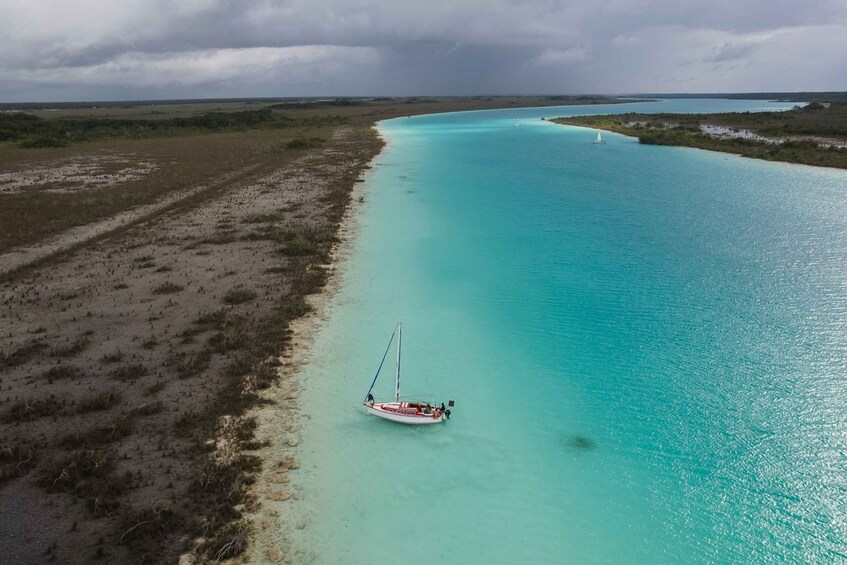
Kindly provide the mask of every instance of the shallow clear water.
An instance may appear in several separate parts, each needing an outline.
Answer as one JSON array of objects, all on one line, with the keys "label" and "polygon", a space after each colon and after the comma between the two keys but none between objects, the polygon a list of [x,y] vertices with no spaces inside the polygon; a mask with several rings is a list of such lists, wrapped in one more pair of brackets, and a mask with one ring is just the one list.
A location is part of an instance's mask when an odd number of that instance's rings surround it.
[{"label": "shallow clear water", "polygon": [[[343,287],[330,303],[328,320],[317,336],[313,362],[304,370],[302,468],[292,477],[299,500],[290,504],[281,536],[293,543],[295,560],[322,563],[374,563],[423,558],[449,563],[643,563],[834,562],[847,557],[847,172],[756,161],[684,148],[642,146],[633,139],[608,133],[605,146],[592,145],[594,131],[544,123],[538,117],[601,112],[754,110],[776,106],[762,101],[677,100],[651,104],[483,111],[392,120],[380,124],[388,145],[370,177],[359,219],[360,232],[343,271]],[[396,321],[404,322],[403,394],[428,393],[457,402],[451,422],[422,429],[399,426],[365,415],[359,406]],[[377,383],[377,398],[392,396],[391,367]]]}]

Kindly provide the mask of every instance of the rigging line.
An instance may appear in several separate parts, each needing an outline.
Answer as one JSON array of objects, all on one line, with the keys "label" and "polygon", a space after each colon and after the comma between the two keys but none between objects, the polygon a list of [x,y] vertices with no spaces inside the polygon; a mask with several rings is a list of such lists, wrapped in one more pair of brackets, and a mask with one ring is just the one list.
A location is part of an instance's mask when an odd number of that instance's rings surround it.
[{"label": "rigging line", "polygon": [[369,395],[370,395],[383,365],[389,351],[397,330],[396,326],[394,331],[392,334],[385,352],[375,376],[369,389],[365,397],[366,402]]},{"label": "rigging line", "polygon": [[402,327],[399,322],[395,330],[398,331],[398,343],[396,365],[396,383],[395,398],[395,402],[399,402],[400,392],[400,375],[401,349],[402,331]]}]

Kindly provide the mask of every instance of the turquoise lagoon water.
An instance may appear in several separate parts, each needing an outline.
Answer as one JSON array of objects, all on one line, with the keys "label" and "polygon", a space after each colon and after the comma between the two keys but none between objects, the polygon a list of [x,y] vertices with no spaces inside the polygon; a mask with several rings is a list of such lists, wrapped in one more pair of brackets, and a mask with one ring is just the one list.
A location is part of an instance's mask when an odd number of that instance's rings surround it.
[{"label": "turquoise lagoon water", "polygon": [[[381,130],[389,143],[368,180],[356,239],[308,367],[304,370],[302,467],[292,478],[298,500],[290,504],[281,537],[291,544],[294,562],[385,563],[421,559],[444,563],[716,563],[838,562],[847,556],[847,172],[763,162],[698,150],[639,145],[634,139],[608,133],[606,146],[591,144],[595,132],[540,122],[540,116],[626,111],[738,111],[787,107],[759,101],[679,100],[634,105],[503,110],[436,115],[382,122]],[[365,415],[359,407],[396,321],[404,321],[403,392],[457,400],[450,423],[421,429],[399,426]],[[391,367],[377,383],[377,397],[392,397]]]}]

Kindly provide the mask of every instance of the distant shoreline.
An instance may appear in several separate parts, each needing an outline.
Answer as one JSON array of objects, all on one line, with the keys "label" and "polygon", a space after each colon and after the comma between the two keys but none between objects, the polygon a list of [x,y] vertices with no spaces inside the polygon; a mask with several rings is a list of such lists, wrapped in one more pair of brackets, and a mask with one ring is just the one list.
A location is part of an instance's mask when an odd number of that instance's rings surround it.
[{"label": "distant shoreline", "polygon": [[184,99],[138,100],[48,102],[44,101],[22,102],[0,102],[0,112],[19,111],[49,111],[73,109],[90,110],[160,106],[192,106],[208,104],[223,105],[240,105],[258,107],[269,104],[287,105],[304,109],[320,106],[332,106],[339,107],[369,104],[398,103],[413,103],[453,101],[462,101],[471,103],[483,101],[502,101],[507,104],[514,100],[564,102],[560,105],[570,105],[584,103],[621,103],[629,101],[647,101],[658,97],[628,96],[576,95],[572,96],[562,95],[514,96],[507,95],[487,96],[419,96],[397,97],[286,97]]},{"label": "distant shoreline", "polygon": [[0,112],[8,110],[24,110],[81,108],[90,109],[95,108],[211,104],[248,104],[257,105],[271,103],[295,103],[305,105],[319,102],[352,103],[398,101],[418,101],[456,99],[474,100],[497,99],[561,99],[566,100],[589,99],[619,100],[634,99],[642,101],[650,99],[718,99],[767,100],[787,102],[806,102],[822,100],[847,102],[847,91],[799,91],[797,92],[753,92],[749,93],[737,92],[715,93],[654,93],[592,94],[559,95],[549,94],[519,95],[504,94],[498,95],[448,96],[306,96],[284,97],[255,97],[148,99],[57,101],[18,101],[0,102]]},{"label": "distant shoreline", "polygon": [[608,131],[637,138],[640,143],[654,145],[682,146],[734,154],[756,159],[843,169],[847,169],[847,103],[815,104],[782,112],[725,113],[717,114],[622,114],[563,117],[547,120],[553,123]]}]

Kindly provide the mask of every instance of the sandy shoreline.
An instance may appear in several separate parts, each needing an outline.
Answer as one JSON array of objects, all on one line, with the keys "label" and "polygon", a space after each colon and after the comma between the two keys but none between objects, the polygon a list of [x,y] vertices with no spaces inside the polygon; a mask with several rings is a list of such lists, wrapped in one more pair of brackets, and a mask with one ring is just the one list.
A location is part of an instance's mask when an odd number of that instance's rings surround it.
[{"label": "sandy shoreline", "polygon": [[[366,188],[374,171],[370,168],[360,181],[354,184],[350,203],[338,229],[338,241],[332,251],[329,277],[321,292],[309,296],[307,300],[312,308],[308,314],[291,323],[290,347],[280,359],[279,386],[265,390],[261,397],[267,401],[250,413],[258,422],[257,437],[269,445],[256,454],[264,461],[262,471],[254,487],[256,499],[260,502],[259,511],[250,516],[256,526],[256,536],[248,551],[247,561],[283,563],[296,561],[296,550],[286,541],[281,540],[282,517],[289,500],[296,500],[303,495],[290,485],[289,472],[299,468],[298,450],[303,416],[299,399],[303,384],[300,378],[302,368],[310,363],[313,356],[316,335],[328,320],[327,306],[342,287],[345,267],[359,232],[361,206],[366,196]],[[371,168],[388,150],[387,142],[377,123],[374,127],[385,144],[369,163]],[[308,524],[298,523],[296,527],[305,528]]]}]

